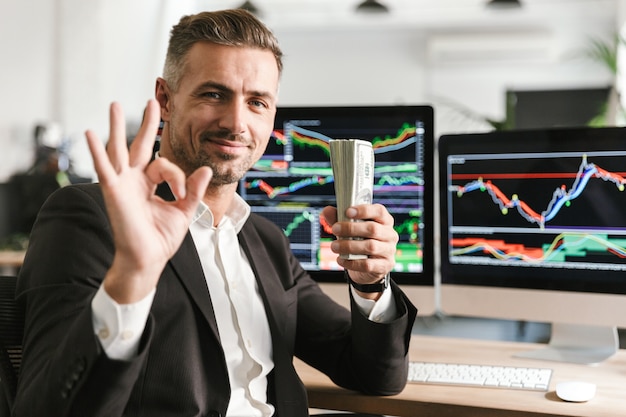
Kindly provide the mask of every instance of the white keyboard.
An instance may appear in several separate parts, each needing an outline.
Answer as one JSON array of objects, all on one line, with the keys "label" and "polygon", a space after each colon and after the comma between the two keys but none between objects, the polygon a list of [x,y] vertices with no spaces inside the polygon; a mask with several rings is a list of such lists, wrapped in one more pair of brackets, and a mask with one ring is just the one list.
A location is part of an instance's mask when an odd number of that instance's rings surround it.
[{"label": "white keyboard", "polygon": [[459,364],[424,362],[409,362],[409,369],[408,382],[415,383],[438,384],[464,386],[474,386],[543,391],[547,391],[552,373],[552,369],[546,368],[534,368],[484,365]]}]

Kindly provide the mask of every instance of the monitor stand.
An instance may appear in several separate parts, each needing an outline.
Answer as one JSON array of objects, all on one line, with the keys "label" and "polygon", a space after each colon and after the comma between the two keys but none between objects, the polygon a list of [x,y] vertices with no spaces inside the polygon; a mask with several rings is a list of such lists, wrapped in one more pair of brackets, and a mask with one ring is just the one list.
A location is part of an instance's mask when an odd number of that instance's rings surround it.
[{"label": "monitor stand", "polygon": [[556,323],[552,325],[551,338],[547,347],[535,350],[522,352],[514,355],[518,357],[584,364],[594,364],[599,363],[607,359],[617,352],[619,348],[619,341],[616,327],[609,327]]}]

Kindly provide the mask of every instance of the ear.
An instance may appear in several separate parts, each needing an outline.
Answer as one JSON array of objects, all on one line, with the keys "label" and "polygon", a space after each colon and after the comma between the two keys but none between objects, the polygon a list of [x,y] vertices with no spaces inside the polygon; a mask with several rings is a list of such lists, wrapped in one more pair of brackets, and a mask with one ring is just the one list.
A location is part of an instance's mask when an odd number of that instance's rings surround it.
[{"label": "ear", "polygon": [[168,85],[166,81],[162,78],[158,77],[156,81],[155,90],[155,99],[159,102],[161,110],[161,119],[164,121],[169,121],[170,107],[170,101],[171,93]]}]

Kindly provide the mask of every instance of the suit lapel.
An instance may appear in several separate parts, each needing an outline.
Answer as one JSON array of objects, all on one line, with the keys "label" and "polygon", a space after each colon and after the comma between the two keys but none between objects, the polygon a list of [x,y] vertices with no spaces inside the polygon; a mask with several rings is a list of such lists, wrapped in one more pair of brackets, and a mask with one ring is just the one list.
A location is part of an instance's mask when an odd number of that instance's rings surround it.
[{"label": "suit lapel", "polygon": [[[191,235],[188,231],[179,249],[170,260],[169,264],[186,289],[190,297],[196,304],[204,316],[217,340],[219,341],[219,334],[214,311],[203,270]],[[167,184],[163,183],[157,189],[157,194],[166,200],[172,200],[173,196]]]},{"label": "suit lapel", "polygon": [[264,245],[255,229],[247,222],[239,234],[239,240],[249,260],[259,285],[261,295],[263,299],[270,323],[275,323],[277,331],[282,335],[285,329],[287,308],[283,295],[285,291],[281,284],[280,280],[276,278],[277,273],[269,260],[270,256],[266,250]]},{"label": "suit lapel", "polygon": [[219,334],[216,319],[206,281],[198,255],[190,233],[188,232],[184,239],[180,248],[169,262],[172,268],[187,290],[188,293],[200,310],[207,321],[212,331],[219,341]]}]

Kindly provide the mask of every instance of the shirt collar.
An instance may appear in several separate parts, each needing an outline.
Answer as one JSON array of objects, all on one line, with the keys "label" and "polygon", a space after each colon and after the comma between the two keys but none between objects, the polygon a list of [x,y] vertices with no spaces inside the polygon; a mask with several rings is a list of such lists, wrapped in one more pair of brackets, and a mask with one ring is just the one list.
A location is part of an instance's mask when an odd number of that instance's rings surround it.
[{"label": "shirt collar", "polygon": [[[234,226],[237,233],[240,231],[250,214],[250,207],[241,196],[235,194],[231,204],[224,217],[221,222],[221,223],[227,220],[231,221]],[[212,227],[213,223],[213,215],[209,207],[201,200],[191,221],[191,225],[197,221],[201,224],[208,225],[208,227]],[[155,159],[160,157],[158,149],[155,153]]]},{"label": "shirt collar", "polygon": [[[239,232],[248,218],[251,210],[249,205],[236,193],[229,207],[220,223],[221,224],[226,221],[230,221],[238,234]],[[205,226],[206,227],[212,227],[214,218],[209,206],[202,201],[200,201],[191,222],[192,224],[196,222]]]}]

